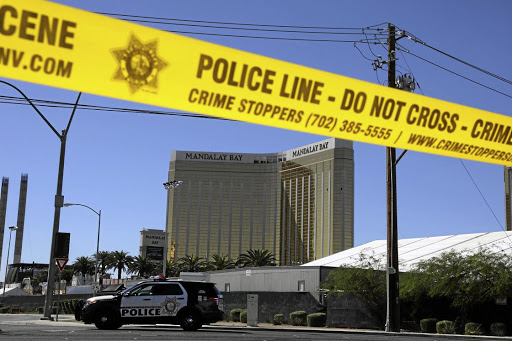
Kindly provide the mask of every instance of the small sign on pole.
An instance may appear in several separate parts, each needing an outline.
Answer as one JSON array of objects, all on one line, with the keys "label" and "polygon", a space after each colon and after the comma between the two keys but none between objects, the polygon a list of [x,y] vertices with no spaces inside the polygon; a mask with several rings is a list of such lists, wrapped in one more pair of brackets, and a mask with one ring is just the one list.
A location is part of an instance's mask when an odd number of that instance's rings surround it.
[{"label": "small sign on pole", "polygon": [[57,258],[55,259],[58,267],[60,271],[64,271],[63,270],[66,265],[68,261],[68,258]]}]

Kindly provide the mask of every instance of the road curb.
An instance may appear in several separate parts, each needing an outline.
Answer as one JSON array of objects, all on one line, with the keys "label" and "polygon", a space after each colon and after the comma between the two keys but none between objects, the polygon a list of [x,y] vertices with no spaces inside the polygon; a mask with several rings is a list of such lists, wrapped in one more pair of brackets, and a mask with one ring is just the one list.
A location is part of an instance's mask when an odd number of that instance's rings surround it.
[{"label": "road curb", "polygon": [[271,331],[290,332],[311,332],[332,333],[355,334],[362,335],[360,334],[387,336],[403,336],[426,337],[432,338],[433,337],[440,339],[450,339],[457,338],[461,340],[512,340],[512,337],[508,336],[501,337],[495,336],[490,336],[450,334],[417,333],[413,332],[389,332],[374,330],[361,330],[353,329],[331,328],[294,327],[286,328],[278,328],[262,326],[253,327],[247,326],[224,325],[220,324],[203,326],[203,328],[234,329],[242,330],[246,329]]},{"label": "road curb", "polygon": [[[508,336],[503,337],[470,335],[448,334],[417,333],[411,332],[387,332],[378,330],[334,328],[323,328],[307,327],[281,326],[271,327],[264,325],[253,327],[242,324],[237,325],[227,322],[222,322],[203,326],[202,329],[217,329],[257,331],[257,330],[268,331],[290,332],[301,333],[307,332],[320,333],[335,333],[346,334],[369,335],[381,336],[424,337],[440,339],[452,339],[456,338],[460,340],[512,340],[512,337]],[[13,321],[13,324],[49,324],[57,325],[61,323],[72,323],[84,325],[82,322],[75,320],[74,315],[59,315],[59,321],[41,320],[42,315],[22,314],[7,315],[13,319],[11,321],[2,321],[2,324],[8,324]],[[177,325],[159,324],[156,326],[165,327],[181,328]],[[16,320],[17,316],[24,319]],[[150,325],[141,325],[139,326],[150,327]],[[25,319],[28,317],[34,317],[31,319]]]}]

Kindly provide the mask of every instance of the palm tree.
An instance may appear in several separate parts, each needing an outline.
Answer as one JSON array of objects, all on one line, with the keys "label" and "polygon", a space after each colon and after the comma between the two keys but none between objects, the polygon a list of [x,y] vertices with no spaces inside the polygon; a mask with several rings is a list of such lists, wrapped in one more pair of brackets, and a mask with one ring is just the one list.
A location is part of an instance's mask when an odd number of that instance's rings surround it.
[{"label": "palm tree", "polygon": [[107,269],[112,268],[113,266],[112,253],[108,251],[99,251],[97,255],[96,253],[94,257],[95,261],[97,258],[98,262],[98,268],[99,266],[98,272],[101,279],[101,276],[105,275]]},{"label": "palm tree", "polygon": [[250,249],[245,253],[240,255],[236,263],[241,267],[250,267],[271,266],[275,266],[275,262],[276,260],[274,255],[268,250]]},{"label": "palm tree", "polygon": [[94,272],[95,267],[94,266],[94,261],[92,258],[85,256],[80,256],[82,257],[77,257],[75,261],[72,265],[75,273],[80,273],[84,281],[87,274],[92,275]]},{"label": "palm tree", "polygon": [[128,273],[134,273],[138,275],[139,277],[143,277],[147,278],[155,269],[155,263],[152,263],[147,257],[139,256],[135,256],[132,261],[128,266]]},{"label": "palm tree", "polygon": [[179,259],[179,265],[181,269],[181,271],[188,272],[199,272],[205,270],[207,263],[202,257],[198,257],[193,255],[185,255],[185,256]]},{"label": "palm tree", "polygon": [[221,255],[215,254],[212,256],[213,260],[209,262],[209,269],[213,270],[217,270],[230,269],[235,267],[235,262],[226,255]]},{"label": "palm tree", "polygon": [[[178,277],[180,272],[180,266],[172,260],[168,260],[167,262],[166,269],[166,273],[167,277]],[[161,266],[161,262],[159,265]]]},{"label": "palm tree", "polygon": [[74,272],[74,269],[71,267],[67,267],[62,271],[60,273],[60,277],[62,280],[66,280],[66,282],[71,283]]},{"label": "palm tree", "polygon": [[111,253],[112,259],[112,268],[117,269],[118,273],[117,279],[121,279],[121,277],[122,271],[128,269],[129,264],[133,261],[133,257],[128,255],[128,252],[124,252],[123,250],[119,251],[114,251]]}]

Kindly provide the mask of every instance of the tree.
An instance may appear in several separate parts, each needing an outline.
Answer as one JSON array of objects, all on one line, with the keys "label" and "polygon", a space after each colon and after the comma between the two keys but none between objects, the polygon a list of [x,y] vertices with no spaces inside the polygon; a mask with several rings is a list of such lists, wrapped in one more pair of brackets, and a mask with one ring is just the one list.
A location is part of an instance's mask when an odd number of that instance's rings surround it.
[{"label": "tree", "polygon": [[235,268],[235,262],[226,255],[222,255],[214,254],[212,257],[212,261],[209,262],[208,268],[211,270],[219,270]]},{"label": "tree", "polygon": [[380,260],[372,255],[368,255],[361,253],[358,261],[355,265],[349,266],[341,266],[329,273],[326,280],[320,287],[328,290],[330,295],[343,296],[351,294],[361,300],[383,320],[385,319],[386,305],[386,277],[383,265]]},{"label": "tree", "polygon": [[449,300],[452,307],[458,310],[463,320],[467,319],[471,312],[478,306],[494,300],[498,297],[512,296],[512,258],[502,252],[494,253],[488,249],[480,249],[473,252],[469,251],[464,253],[453,251],[448,252],[419,263],[410,275],[408,279],[401,284],[401,294],[407,298],[417,297],[423,293],[432,298],[440,298]]},{"label": "tree", "polygon": [[135,256],[132,260],[128,265],[128,273],[134,273],[141,277],[147,278],[148,277],[154,272],[156,268],[156,264],[151,262],[147,257],[139,256]]},{"label": "tree", "polygon": [[111,253],[112,259],[112,268],[117,269],[118,274],[117,278],[121,280],[121,275],[124,270],[128,269],[129,264],[133,261],[133,257],[128,255],[128,252],[124,252],[123,250],[119,251],[114,251]]},{"label": "tree", "polygon": [[[178,277],[180,273],[180,268],[178,264],[174,262],[174,260],[170,259],[172,260],[167,260],[166,269],[166,273],[167,277]],[[162,262],[159,265],[161,268],[162,264],[161,266]]]},{"label": "tree", "polygon": [[98,268],[99,266],[98,272],[100,276],[100,277],[104,275],[105,275],[107,269],[113,268],[113,264],[112,253],[108,251],[99,251],[97,255],[96,253],[94,258],[98,260]]},{"label": "tree", "polygon": [[237,265],[241,267],[250,267],[271,266],[275,266],[275,256],[268,250],[250,249],[245,253],[240,255],[237,261]]},{"label": "tree", "polygon": [[198,272],[206,270],[207,264],[207,263],[202,257],[198,257],[193,255],[185,255],[185,256],[181,258],[178,260],[181,271],[188,272]]},{"label": "tree", "polygon": [[33,294],[41,294],[42,290],[42,286],[41,288],[40,284],[47,281],[48,273],[47,271],[43,271],[33,277],[31,281],[31,283],[33,290]]},{"label": "tree", "polygon": [[94,266],[94,262],[92,258],[85,256],[80,256],[82,257],[77,257],[75,261],[72,265],[75,273],[80,273],[84,281],[87,274],[92,275],[94,272],[95,267]]},{"label": "tree", "polygon": [[60,272],[60,278],[63,280],[67,280],[65,281],[69,283],[73,280],[72,279],[74,273],[74,269],[71,267],[66,267],[65,269]]}]

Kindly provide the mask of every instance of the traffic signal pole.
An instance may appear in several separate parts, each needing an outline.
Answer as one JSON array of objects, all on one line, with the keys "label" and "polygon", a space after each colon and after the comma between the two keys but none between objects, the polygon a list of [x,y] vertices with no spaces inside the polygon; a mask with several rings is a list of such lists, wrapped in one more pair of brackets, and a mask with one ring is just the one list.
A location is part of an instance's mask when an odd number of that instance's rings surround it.
[{"label": "traffic signal pole", "polygon": [[[397,218],[396,174],[396,148],[386,147],[386,154],[387,202],[387,262],[386,273],[387,295],[387,316],[385,330],[392,332],[400,332],[399,280],[398,251]],[[388,87],[395,88],[395,76],[396,70],[395,45],[396,41],[395,34],[395,27],[389,23],[388,28],[389,35],[388,40]]]}]

